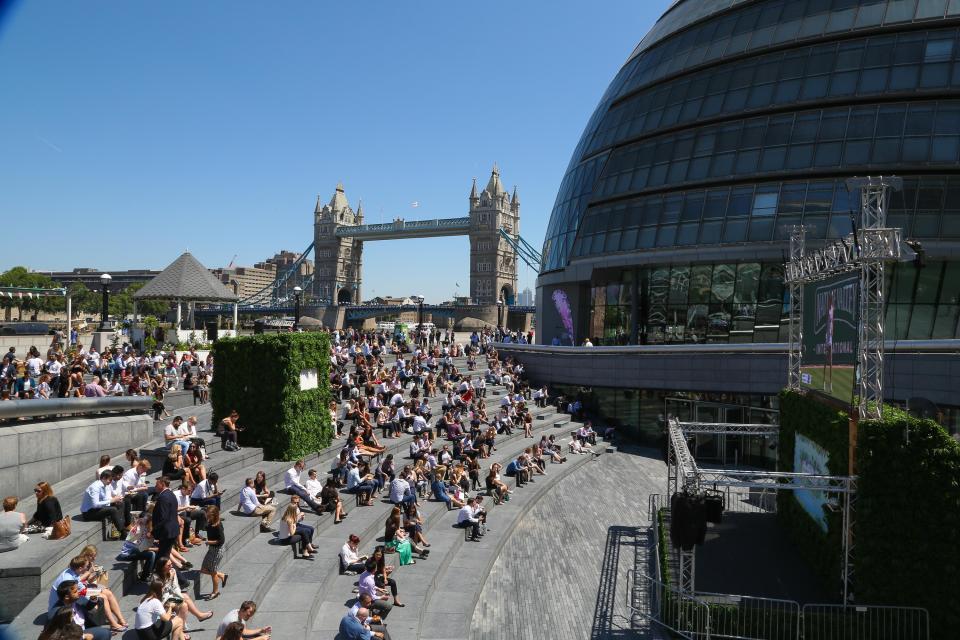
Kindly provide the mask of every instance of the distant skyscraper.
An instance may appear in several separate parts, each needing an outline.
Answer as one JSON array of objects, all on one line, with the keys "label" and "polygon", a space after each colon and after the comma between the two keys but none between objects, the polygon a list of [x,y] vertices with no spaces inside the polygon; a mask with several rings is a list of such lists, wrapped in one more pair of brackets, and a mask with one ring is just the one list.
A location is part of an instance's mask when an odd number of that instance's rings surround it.
[{"label": "distant skyscraper", "polygon": [[528,286],[518,295],[518,305],[523,306],[533,306],[535,303],[535,299],[534,294]]}]

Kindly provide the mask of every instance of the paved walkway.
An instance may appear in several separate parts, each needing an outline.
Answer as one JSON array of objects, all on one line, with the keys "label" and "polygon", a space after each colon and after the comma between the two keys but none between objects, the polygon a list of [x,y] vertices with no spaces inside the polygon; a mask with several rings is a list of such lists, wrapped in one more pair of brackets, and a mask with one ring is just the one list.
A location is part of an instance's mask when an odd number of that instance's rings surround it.
[{"label": "paved walkway", "polygon": [[624,602],[627,595],[627,570],[646,570],[647,495],[664,492],[666,467],[654,449],[629,449],[599,457],[596,464],[583,466],[554,486],[517,526],[487,578],[473,616],[471,640],[503,640],[520,637],[531,640],[601,640],[631,638],[660,638],[638,619],[632,621]]}]

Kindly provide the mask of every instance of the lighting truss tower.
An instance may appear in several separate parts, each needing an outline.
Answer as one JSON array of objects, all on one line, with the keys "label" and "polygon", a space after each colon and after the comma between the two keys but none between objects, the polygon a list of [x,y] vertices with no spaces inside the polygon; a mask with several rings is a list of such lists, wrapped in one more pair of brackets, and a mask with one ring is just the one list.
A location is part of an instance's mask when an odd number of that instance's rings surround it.
[{"label": "lighting truss tower", "polygon": [[[788,281],[789,303],[789,323],[788,388],[799,391],[801,382],[802,318],[802,281],[795,279]],[[790,228],[789,246],[791,263],[799,262],[803,258],[805,250],[805,226],[797,225]]]},{"label": "lighting truss tower", "polygon": [[[884,260],[892,253],[899,255],[899,237],[893,239],[885,225],[891,187],[898,190],[903,186],[901,177],[881,177],[853,178],[847,180],[848,190],[859,189],[861,214],[859,251],[863,257],[860,261],[860,318],[858,335],[859,395],[859,416],[879,418],[883,397],[884,324],[883,318],[884,286]],[[896,247],[889,246],[895,239]]]},{"label": "lighting truss tower", "polygon": [[840,274],[859,271],[859,283],[858,370],[859,416],[863,418],[879,418],[882,405],[884,262],[899,260],[901,252],[901,230],[885,227],[890,188],[902,188],[902,179],[893,175],[847,179],[848,190],[860,192],[860,225],[851,235],[810,253],[805,252],[803,229],[791,228],[790,259],[785,268],[785,281],[789,288],[791,306],[788,386],[793,389],[800,388],[800,367],[802,363],[802,286]]}]

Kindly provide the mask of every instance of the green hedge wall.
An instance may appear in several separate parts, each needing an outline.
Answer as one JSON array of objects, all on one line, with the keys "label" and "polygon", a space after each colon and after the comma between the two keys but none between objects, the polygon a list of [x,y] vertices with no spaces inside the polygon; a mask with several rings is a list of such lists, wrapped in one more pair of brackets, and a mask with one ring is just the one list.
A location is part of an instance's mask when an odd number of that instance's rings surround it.
[{"label": "green hedge wall", "polygon": [[885,406],[881,420],[861,422],[858,438],[857,459],[858,486],[855,516],[856,551],[855,556],[855,583],[857,600],[866,603],[925,607],[930,613],[932,638],[955,637],[960,626],[960,447],[941,426],[933,421],[917,419],[900,410]]},{"label": "green hedge wall", "polygon": [[[799,433],[814,441],[829,453],[828,470],[833,475],[847,475],[849,454],[849,416],[806,395],[784,390],[780,397],[780,434],[778,448],[778,468],[782,471],[793,471],[795,435]],[[842,549],[842,513],[828,511],[826,515],[828,529],[825,534],[819,524],[804,510],[791,491],[779,491],[777,495],[778,520],[798,549],[801,556],[820,581],[826,593],[842,593],[841,575],[843,558]]]},{"label": "green hedge wall", "polygon": [[[268,460],[293,460],[329,446],[332,436],[328,406],[330,401],[329,378],[329,336],[325,333],[305,332],[301,333],[269,334],[219,340],[213,347],[215,370],[210,390],[213,413],[212,429],[235,408],[240,414],[239,424],[246,429],[240,435],[240,445],[262,447]],[[318,388],[305,391],[300,391],[300,372],[305,369],[316,369],[318,373]]]},{"label": "green hedge wall", "polygon": [[[884,405],[882,419],[859,422],[856,455],[857,490],[854,514],[854,593],[856,602],[873,605],[913,606],[926,608],[930,615],[932,638],[952,637],[960,626],[960,445],[935,421],[917,419],[898,409]],[[848,415],[805,395],[786,391],[781,394],[781,429],[779,460],[781,470],[792,470],[794,435],[798,432],[821,444],[829,453],[829,473],[846,476],[848,455]],[[833,592],[839,592],[842,558],[841,513],[829,514],[826,536],[788,492],[778,493],[778,516],[805,559]]]}]

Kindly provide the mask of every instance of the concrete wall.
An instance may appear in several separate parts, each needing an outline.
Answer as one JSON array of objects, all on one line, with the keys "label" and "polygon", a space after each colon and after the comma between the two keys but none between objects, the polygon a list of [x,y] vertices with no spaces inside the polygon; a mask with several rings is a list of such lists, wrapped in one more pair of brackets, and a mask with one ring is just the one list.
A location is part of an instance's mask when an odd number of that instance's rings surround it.
[{"label": "concrete wall", "polygon": [[151,416],[144,414],[129,414],[86,417],[66,417],[54,420],[23,423],[0,427],[0,496],[16,496],[20,498],[31,496],[36,483],[42,480],[54,484],[94,466],[101,454],[115,455],[128,449],[140,447],[153,439],[153,422]]},{"label": "concrete wall", "polygon": [[[632,389],[775,394],[786,385],[787,355],[785,344],[759,345],[698,345],[611,347],[586,348],[512,345],[497,345],[498,351],[514,357],[525,365],[528,375],[536,382],[557,383]],[[928,344],[903,342],[888,347],[884,364],[884,399],[904,402],[913,397],[925,398],[938,405],[960,406],[960,341],[942,341],[943,347],[932,345]]]},{"label": "concrete wall", "polygon": [[503,356],[512,356],[524,364],[528,375],[533,381],[604,387],[661,390],[775,394],[786,385],[787,357],[785,352],[747,354],[723,352],[691,352],[685,349],[669,350],[646,347],[603,347],[585,348],[513,345],[496,345]]},{"label": "concrete wall", "polygon": [[15,347],[17,358],[25,359],[30,346],[36,346],[40,352],[42,357],[46,357],[47,350],[50,346],[53,339],[53,335],[41,335],[0,336],[0,357],[8,351],[10,347]]}]

